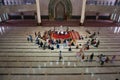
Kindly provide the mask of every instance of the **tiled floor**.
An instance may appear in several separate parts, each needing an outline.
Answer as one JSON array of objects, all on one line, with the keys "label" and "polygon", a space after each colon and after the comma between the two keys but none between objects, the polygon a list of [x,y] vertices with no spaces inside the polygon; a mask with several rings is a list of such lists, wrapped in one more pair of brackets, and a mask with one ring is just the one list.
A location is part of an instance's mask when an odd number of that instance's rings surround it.
[{"label": "tiled floor", "polygon": [[[52,27],[53,26],[57,27],[55,26],[61,26],[61,24],[64,26],[74,26],[78,27],[80,24],[80,20],[79,19],[75,20],[77,19],[72,19],[65,21],[67,20],[61,21],[50,21],[47,19],[42,19],[42,26],[47,27],[48,26]],[[0,23],[0,26],[4,26],[19,27],[35,27],[37,23],[36,24],[37,21],[33,19],[34,20],[30,19],[32,20],[27,19],[29,20],[23,20],[19,19],[21,20],[17,19],[19,20],[9,20],[6,22]],[[84,26],[87,27],[105,27],[118,26],[119,24],[112,22],[114,21],[106,20],[91,20],[87,19],[89,20],[85,20]]]},{"label": "tiled floor", "polygon": [[[54,48],[56,49],[54,51],[48,50],[49,49],[44,50],[40,48],[33,42],[34,43],[27,42],[26,38],[28,33],[33,35],[32,36],[34,37],[34,32],[38,32],[39,31],[43,34],[45,30],[53,29],[53,27],[41,27],[37,26],[31,27],[11,27],[4,26],[0,27],[0,80],[49,80],[98,80],[115,80],[115,78],[116,78],[120,79],[120,27],[81,27],[83,26],[77,27],[70,27],[71,31],[73,29],[79,32],[79,34],[83,36],[83,37],[88,36],[90,35],[86,33],[86,29],[90,31],[91,33],[100,31],[100,34],[96,36],[98,37],[96,38],[100,40],[100,46],[97,48],[90,46],[90,49],[85,51],[85,58],[91,54],[93,51],[95,55],[93,62],[81,62],[76,59],[76,54],[79,50],[80,49],[75,49],[75,46],[72,47],[72,51],[70,52],[68,51],[68,47],[66,47],[62,50],[63,60],[59,62],[58,59],[59,54],[59,49]],[[113,63],[107,62],[109,63],[105,63],[102,67],[96,60],[97,60],[97,56],[99,55],[102,54],[106,55],[110,58],[110,60],[113,55],[118,55]],[[87,39],[76,41],[80,44],[84,44],[90,38],[85,38]]]}]

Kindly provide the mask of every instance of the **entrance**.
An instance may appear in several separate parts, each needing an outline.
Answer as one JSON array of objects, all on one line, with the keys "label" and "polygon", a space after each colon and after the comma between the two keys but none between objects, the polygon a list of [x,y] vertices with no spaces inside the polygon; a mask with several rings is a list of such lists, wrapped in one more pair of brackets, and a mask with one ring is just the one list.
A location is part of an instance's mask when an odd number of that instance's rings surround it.
[{"label": "entrance", "polygon": [[55,19],[58,20],[64,20],[65,14],[65,7],[63,3],[61,2],[60,2],[56,4],[55,11]]},{"label": "entrance", "polygon": [[69,19],[72,13],[72,5],[70,0],[50,0],[48,8],[49,9],[48,13],[49,11],[48,15],[49,13],[49,19],[54,20],[62,20]]}]

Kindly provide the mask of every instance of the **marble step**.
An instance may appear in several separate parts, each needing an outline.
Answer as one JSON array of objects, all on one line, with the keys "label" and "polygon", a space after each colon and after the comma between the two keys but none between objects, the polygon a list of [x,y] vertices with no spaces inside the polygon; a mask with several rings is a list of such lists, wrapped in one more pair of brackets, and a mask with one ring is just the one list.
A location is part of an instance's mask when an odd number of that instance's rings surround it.
[{"label": "marble step", "polygon": [[[59,57],[58,56],[54,57],[48,57],[50,56],[46,57],[34,57],[30,56],[32,57],[0,57],[0,61],[2,62],[9,61],[19,61],[17,62],[22,61],[32,61],[30,62],[35,61],[49,61],[47,62],[54,61],[58,61],[59,59]],[[66,61],[77,61],[81,59],[76,57],[75,56],[73,57],[64,57],[63,55],[63,60]],[[117,56],[115,59],[115,60],[120,61],[120,56]],[[99,59],[98,58],[96,55],[93,60],[95,61]],[[109,57],[111,61],[112,56],[109,56]],[[86,59],[88,57],[85,57],[85,61]]]},{"label": "marble step", "polygon": [[46,75],[48,74],[44,75],[0,75],[0,76],[2,79],[3,80],[17,80],[15,79],[20,80],[81,80],[79,79],[86,80],[94,80],[92,79],[97,80],[114,80],[118,77],[119,79],[119,74],[103,74],[105,75],[97,74],[92,74],[92,73],[88,75],[80,74],[82,75]]},{"label": "marble step", "polygon": [[[58,56],[58,52],[54,52],[53,54],[51,53],[44,53],[46,52],[40,53],[36,53],[38,52],[34,53],[30,52],[31,53],[24,53],[26,52],[21,53],[15,52],[17,53],[8,52],[10,53],[0,53],[0,56],[8,57],[6,56],[10,57],[8,56],[13,56],[14,58],[14,56],[18,57],[16,56],[20,57],[18,56],[23,57],[27,57],[25,56],[29,57],[33,56],[31,57],[46,57],[50,56],[53,57],[51,56],[55,57]],[[111,52],[103,52],[105,53],[101,52],[95,52],[94,55],[96,56],[101,54],[109,56],[111,56],[115,55],[120,56],[119,52],[113,52],[115,53]],[[72,54],[68,52],[69,53],[64,53],[64,52],[61,54],[65,57],[75,57],[76,53],[77,52],[73,52]],[[91,52],[86,52],[84,53],[86,57],[87,56],[91,55]]]},{"label": "marble step", "polygon": [[111,73],[115,74],[116,72],[116,74],[120,72],[120,67],[115,67],[117,68],[112,67],[108,69],[108,68],[101,67],[97,68],[99,67],[95,68],[88,68],[90,69],[86,68],[43,68],[39,67],[41,68],[37,67],[39,68],[0,68],[0,74],[18,74],[16,75],[25,74],[29,74],[27,75],[31,74],[35,74],[33,75],[38,74],[50,74],[48,75],[52,74],[50,75],[54,74],[58,75],[56,74],[63,74],[61,75],[65,74],[63,75],[68,74],[68,75],[71,74],[79,74],[83,73],[86,74],[84,73],[91,74],[89,73],[100,74],[104,74],[102,73],[109,74],[109,73],[113,74]]},{"label": "marble step", "polygon": [[[50,68],[48,67],[53,68],[51,67],[55,68],[53,67],[60,68],[64,67],[68,68],[66,67],[71,68],[69,67],[74,68],[78,67],[76,68],[82,68],[80,67],[84,68],[82,67],[87,68],[95,67],[93,68],[100,67],[101,67],[101,66],[100,64],[101,63],[95,62],[83,62],[85,63],[79,62],[73,62],[67,61],[69,62],[64,61],[63,63],[63,61],[59,62],[55,61],[57,62],[9,62],[9,64],[6,62],[0,62],[1,66],[0,64],[0,68],[36,68],[41,67],[46,68],[44,67]],[[114,63],[105,63],[104,66],[102,66],[102,67],[108,67],[108,68],[111,67],[120,67],[120,61],[114,61]]]}]

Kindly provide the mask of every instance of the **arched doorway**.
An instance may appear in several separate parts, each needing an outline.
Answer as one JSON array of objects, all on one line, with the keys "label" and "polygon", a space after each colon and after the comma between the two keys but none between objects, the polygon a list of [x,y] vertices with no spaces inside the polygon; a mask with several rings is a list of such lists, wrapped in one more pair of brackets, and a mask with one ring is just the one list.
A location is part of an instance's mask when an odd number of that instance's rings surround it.
[{"label": "arched doorway", "polygon": [[64,20],[65,18],[65,7],[63,3],[61,2],[60,2],[56,4],[55,9],[55,19],[58,20]]},{"label": "arched doorway", "polygon": [[49,19],[55,20],[58,19],[56,20],[60,19],[62,20],[65,19],[69,19],[71,17],[72,11],[72,5],[70,0],[50,0],[48,8],[48,13],[49,11],[48,16],[49,14]]}]

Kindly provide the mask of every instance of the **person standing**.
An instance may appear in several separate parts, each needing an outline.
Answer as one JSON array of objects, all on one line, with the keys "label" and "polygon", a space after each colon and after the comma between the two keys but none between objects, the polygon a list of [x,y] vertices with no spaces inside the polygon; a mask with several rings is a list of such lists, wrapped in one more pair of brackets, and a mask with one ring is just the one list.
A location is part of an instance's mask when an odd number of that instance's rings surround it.
[{"label": "person standing", "polygon": [[76,46],[76,49],[80,48],[79,47],[78,43]]},{"label": "person standing", "polygon": [[105,62],[108,63],[109,61],[109,57],[107,55],[106,60]]},{"label": "person standing", "polygon": [[56,46],[58,50],[60,48],[60,46],[58,42]]},{"label": "person standing", "polygon": [[60,49],[59,54],[59,60],[60,62],[63,57],[62,56],[62,51]]},{"label": "person standing", "polygon": [[72,51],[71,46],[69,46],[68,51]]},{"label": "person standing", "polygon": [[103,55],[100,60],[102,62],[99,64],[104,65],[104,63],[106,60],[106,56]]},{"label": "person standing", "polygon": [[41,41],[39,45],[41,45],[38,47],[42,47],[43,46],[43,42]]},{"label": "person standing", "polygon": [[32,41],[33,43],[33,40],[32,35],[29,35],[31,43]]},{"label": "person standing", "polygon": [[38,38],[41,38],[41,34],[39,30],[37,37],[38,35]]},{"label": "person standing", "polygon": [[29,36],[28,34],[27,36],[27,41],[29,42],[30,41]]},{"label": "person standing", "polygon": [[99,39],[95,46],[95,47],[99,48],[98,47],[100,43]]},{"label": "person standing", "polygon": [[93,60],[94,54],[93,52],[90,56],[90,60],[88,61],[92,62]]},{"label": "person standing", "polygon": [[37,33],[35,31],[35,37],[37,37]]},{"label": "person standing", "polygon": [[113,55],[111,61],[109,62],[113,63],[114,59],[115,61],[116,55]]},{"label": "person standing", "polygon": [[35,43],[39,45],[39,40],[37,36],[35,39]]},{"label": "person standing", "polygon": [[33,42],[33,40],[32,35],[28,35],[27,40],[28,41]]}]

